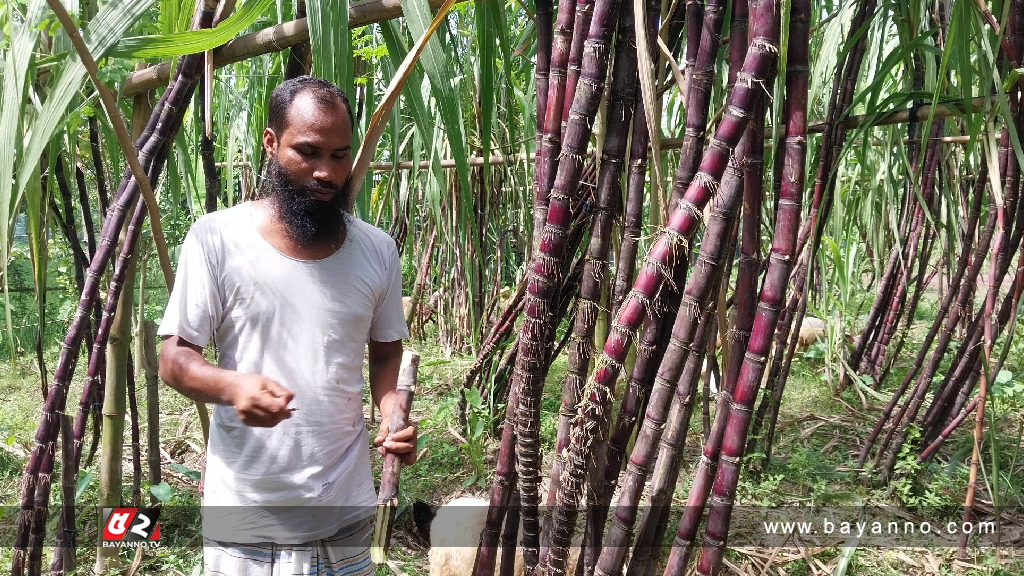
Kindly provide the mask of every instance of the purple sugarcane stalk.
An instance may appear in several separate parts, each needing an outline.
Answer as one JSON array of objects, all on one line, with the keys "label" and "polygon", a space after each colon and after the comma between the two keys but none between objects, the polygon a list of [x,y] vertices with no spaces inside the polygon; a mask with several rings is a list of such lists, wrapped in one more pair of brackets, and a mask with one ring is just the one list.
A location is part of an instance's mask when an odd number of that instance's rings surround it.
[{"label": "purple sugarcane stalk", "polygon": [[100,221],[101,225],[109,205],[109,201],[105,171],[103,162],[103,158],[100,146],[100,137],[98,123],[95,114],[88,117],[90,149],[101,213]]},{"label": "purple sugarcane stalk", "polygon": [[[707,0],[703,9],[703,20],[699,43],[693,67],[687,69],[686,120],[680,157],[672,187],[671,200],[674,205],[687,190],[697,171],[705,141],[712,88],[722,26],[726,4],[724,0]],[[687,53],[689,57],[690,49],[688,45]]]},{"label": "purple sugarcane stalk", "polygon": [[644,319],[666,279],[671,276],[674,267],[698,225],[701,211],[717,188],[732,152],[746,128],[750,113],[763,90],[762,84],[767,76],[777,54],[775,11],[775,2],[765,2],[760,11],[767,17],[758,19],[758,37],[749,50],[721,121],[702,160],[700,169],[683,196],[676,204],[665,229],[651,248],[628,296],[620,308],[605,345],[595,373],[586,390],[578,414],[581,424],[571,439],[566,467],[562,475],[562,484],[557,495],[552,528],[552,544],[548,565],[550,574],[561,575],[578,510],[583,479],[594,444],[605,427],[612,398],[613,386],[637,329]]},{"label": "purple sugarcane stalk", "polygon": [[551,192],[561,151],[562,134],[561,125],[569,55],[571,50],[573,27],[575,20],[576,0],[564,0],[559,2],[554,24],[553,36],[550,51],[550,62],[547,79],[545,107],[543,111],[543,127],[538,156],[535,160],[536,179],[534,214],[534,248],[539,250],[539,245],[546,221]]},{"label": "purple sugarcane stalk", "polygon": [[979,398],[975,397],[961,413],[956,417],[942,430],[937,439],[927,446],[918,457],[917,463],[920,464],[928,461],[941,446],[948,437],[966,418],[977,406],[979,402]]},{"label": "purple sugarcane stalk", "polygon": [[[113,310],[116,306],[127,271],[129,263],[141,232],[141,225],[146,213],[145,202],[137,201],[128,228],[128,232],[118,257],[108,290],[107,301],[94,345],[93,354],[90,358],[90,367],[95,362],[99,364],[96,351],[97,343],[104,349],[113,320]],[[50,477],[53,467],[55,437],[43,454],[44,461],[41,465],[39,473],[39,481],[36,487],[29,551],[28,575],[39,574],[43,542],[47,517],[50,486]],[[51,395],[56,393],[51,384]],[[60,426],[60,418],[57,418],[58,431]]]},{"label": "purple sugarcane stalk", "polygon": [[709,343],[714,341],[717,334],[716,319],[713,306],[705,310],[691,351],[677,383],[666,421],[666,427],[658,449],[656,462],[652,472],[649,503],[637,529],[637,536],[632,548],[627,574],[648,574],[652,562],[657,562],[657,552],[667,530],[670,508],[669,501],[678,478],[686,436],[693,410],[697,387]]},{"label": "purple sugarcane stalk", "polygon": [[[593,122],[603,94],[610,53],[611,41],[619,10],[619,0],[603,0],[595,3],[594,12],[584,51],[581,78],[576,92],[547,207],[546,220],[536,254],[530,266],[530,275],[520,347],[517,357],[514,384],[519,391],[519,407],[516,425],[518,472],[522,510],[524,566],[529,574],[537,564],[539,553],[538,487],[540,466],[539,409],[549,345],[553,338],[552,307],[562,271],[572,204],[577,194]],[[558,82],[553,80],[549,91],[546,142],[551,143],[559,130],[559,123],[555,122],[560,103],[552,92]],[[553,49],[552,72],[554,77],[555,57],[562,49],[557,41]],[[548,147],[546,152],[553,152],[554,148]]]},{"label": "purple sugarcane stalk", "polygon": [[[883,483],[887,482],[895,466],[898,455],[906,439],[906,427],[916,419],[921,405],[950,343],[955,329],[968,305],[968,299],[972,293],[985,258],[991,239],[996,255],[1002,253],[1005,249],[998,235],[992,236],[987,226],[986,234],[980,242],[975,254],[975,259],[961,286],[956,305],[946,318],[945,325],[927,366],[920,374],[908,402],[904,404],[894,418],[889,431],[879,446],[875,459],[876,466],[880,463],[885,450],[893,442],[879,479]],[[967,339],[968,342],[977,342],[976,335],[980,332],[975,328],[980,325],[980,318],[975,321]],[[949,399],[947,393],[938,393],[935,398]],[[998,216],[998,209],[992,209],[991,213]],[[989,226],[997,224],[990,217]],[[1003,274],[1007,268],[997,266]],[[997,280],[1003,279],[1001,273]],[[958,372],[951,369],[950,373]],[[968,346],[960,349],[972,348]],[[973,359],[969,364],[973,366]]]},{"label": "purple sugarcane stalk", "polygon": [[[644,199],[648,162],[650,137],[645,109],[642,105],[635,107],[626,182],[626,196],[620,249],[616,261],[616,271],[612,288],[610,317],[615,317],[619,307],[631,288],[634,276],[639,238],[644,222]],[[652,38],[657,34],[659,15],[656,8],[657,0],[649,0],[647,10],[648,20],[647,25],[648,37]],[[657,44],[651,43],[651,53],[652,61],[656,60]]]},{"label": "purple sugarcane stalk", "polygon": [[[1006,249],[1002,242],[1006,226],[1006,208],[1003,195],[995,190],[996,214],[997,226],[994,243],[996,251],[991,257],[989,283],[984,306],[984,337],[983,348],[984,362],[981,372],[977,395],[978,403],[975,416],[974,439],[964,506],[963,520],[965,524],[971,522],[984,428],[984,412],[988,387],[989,370],[992,365],[991,349],[995,340],[994,319],[995,300],[1002,277],[998,272],[999,264],[1000,248]],[[957,555],[962,558],[966,557],[966,548],[970,535],[966,533],[961,536]]]},{"label": "purple sugarcane stalk", "polygon": [[[535,4],[536,14],[536,28],[537,32],[536,49],[535,88],[536,94],[535,129],[535,166],[539,165],[542,155],[542,144],[550,71],[550,65],[552,45],[552,14],[553,4],[552,0],[537,0]],[[535,195],[540,191],[539,179],[540,172],[534,169],[533,180]],[[538,200],[535,196],[535,205]]]},{"label": "purple sugarcane stalk", "polygon": [[[932,344],[945,322],[957,290],[950,289],[944,295],[928,333],[921,345],[912,365],[875,424],[859,455],[857,467],[863,467],[873,445],[900,399],[919,372]],[[958,258],[956,270],[950,280],[950,287],[960,286],[968,267],[968,262],[971,252],[974,234],[980,215],[980,211],[988,174],[987,163],[982,162],[973,191],[972,209],[968,220],[964,246]],[[993,211],[978,245],[982,252],[975,252],[976,262],[979,256],[982,260],[995,226]]]},{"label": "purple sugarcane stalk", "polygon": [[562,110],[561,115],[561,136],[563,139],[571,106],[580,74],[583,48],[593,14],[594,0],[577,0],[575,18],[573,26],[572,39],[567,66]]},{"label": "purple sugarcane stalk", "polygon": [[644,487],[650,474],[678,381],[690,355],[703,317],[712,312],[726,259],[731,259],[730,247],[733,228],[743,194],[743,172],[736,158],[743,158],[753,134],[749,124],[723,177],[719,192],[713,200],[710,220],[706,226],[696,264],[696,271],[688,282],[672,330],[672,337],[658,370],[642,427],[638,433],[629,459],[615,511],[615,519],[610,528],[598,566],[602,574],[615,575],[619,573],[630,541]]},{"label": "purple sugarcane stalk", "polygon": [[694,70],[696,66],[697,57],[703,33],[704,7],[701,0],[685,0],[686,48],[683,67],[684,77],[684,87],[687,92],[681,96],[688,98]]},{"label": "purple sugarcane stalk", "polygon": [[[621,175],[627,149],[627,142],[635,104],[637,83],[637,58],[634,35],[634,13],[631,2],[627,2],[621,9],[618,25],[615,56],[613,66],[614,74],[608,106],[606,133],[597,185],[596,203],[591,221],[589,241],[574,319],[566,376],[563,382],[563,392],[556,429],[555,453],[549,478],[549,486],[546,503],[549,508],[553,506],[561,472],[564,466],[563,450],[568,446],[572,418],[575,414],[582,390],[587,379],[594,346],[593,342],[602,293],[607,283],[606,276],[612,224],[620,214]],[[547,549],[546,545],[541,548],[539,563],[545,563]],[[577,34],[581,33],[578,25],[583,14],[577,16]]]},{"label": "purple sugarcane stalk", "polygon": [[[636,362],[623,398],[608,451],[609,456],[605,472],[605,495],[608,500],[616,486],[626,447],[645,397],[651,395],[646,408],[647,413],[631,454],[622,493],[617,504],[616,521],[612,525],[598,561],[598,568],[602,574],[619,574],[636,515],[639,493],[650,472],[654,451],[680,374],[688,364],[689,343],[693,343],[700,328],[689,315],[693,308],[706,309],[710,299],[717,293],[718,279],[728,242],[722,238],[730,233],[738,202],[741,182],[736,166],[730,165],[723,178],[722,190],[713,213],[713,222],[705,233],[700,261],[712,267],[712,272],[689,279],[686,296],[671,298],[664,318],[646,319]],[[730,87],[743,62],[747,46],[747,42],[736,42],[740,48],[730,51]],[[742,29],[742,36],[746,38],[747,22],[746,1],[734,5],[732,32]],[[608,511],[608,501],[589,509],[588,523],[603,527]],[[674,325],[657,354],[652,346],[663,323],[667,326],[668,318],[675,318]],[[737,147],[736,155],[742,157],[747,146],[746,136]],[[685,301],[690,308],[680,310],[680,300]],[[678,270],[682,265],[678,262],[675,283],[680,281]],[[653,366],[659,366],[654,379]]]},{"label": "purple sugarcane stalk", "polygon": [[[938,167],[939,143],[938,138],[942,131],[942,121],[935,121],[932,125],[930,135],[925,149],[920,197],[924,203],[918,203],[912,189],[908,191],[908,196],[912,196],[911,202],[916,205],[914,212],[914,221],[902,243],[902,257],[894,268],[890,291],[880,296],[876,305],[879,309],[886,308],[885,319],[881,321],[876,332],[877,337],[866,344],[871,346],[864,371],[873,373],[877,381],[886,350],[906,304],[906,291],[913,264],[919,256],[917,248],[921,237],[925,209],[932,204],[932,200]],[[900,247],[894,246],[892,251],[899,251]]]},{"label": "purple sugarcane stalk", "polygon": [[[517,481],[515,468],[516,454],[516,417],[519,401],[518,391],[513,387],[510,391],[506,407],[502,433],[496,460],[495,479],[492,487],[487,514],[472,572],[472,576],[493,576],[495,565],[498,540],[514,488]],[[520,502],[517,498],[516,507],[517,514],[521,512]],[[520,335],[514,345],[518,346]],[[516,521],[514,531],[519,529]]]},{"label": "purple sugarcane stalk", "polygon": [[[699,574],[718,574],[727,537],[733,497],[735,491],[753,402],[756,398],[775,330],[779,311],[784,302],[799,228],[801,200],[805,175],[808,35],[810,12],[810,0],[795,0],[791,6],[786,87],[786,141],[783,180],[769,264],[761,291],[754,324],[728,412],[715,480],[709,502],[709,514],[705,532],[705,543],[696,568]],[[679,574],[684,567],[691,541],[681,542],[677,532],[677,546],[673,547],[665,574]],[[759,25],[768,22],[777,27],[775,4],[767,1],[759,4]]]}]

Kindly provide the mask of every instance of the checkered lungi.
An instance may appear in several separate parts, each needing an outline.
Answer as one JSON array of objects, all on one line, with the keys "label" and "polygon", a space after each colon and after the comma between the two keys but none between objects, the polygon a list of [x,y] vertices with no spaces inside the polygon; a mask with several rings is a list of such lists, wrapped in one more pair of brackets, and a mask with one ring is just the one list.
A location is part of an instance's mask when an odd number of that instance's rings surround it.
[{"label": "checkered lungi", "polygon": [[210,576],[368,576],[373,574],[373,567],[369,555],[375,517],[371,515],[363,520],[341,528],[334,535],[301,544],[276,544],[254,545],[205,540],[204,551],[205,575]]}]

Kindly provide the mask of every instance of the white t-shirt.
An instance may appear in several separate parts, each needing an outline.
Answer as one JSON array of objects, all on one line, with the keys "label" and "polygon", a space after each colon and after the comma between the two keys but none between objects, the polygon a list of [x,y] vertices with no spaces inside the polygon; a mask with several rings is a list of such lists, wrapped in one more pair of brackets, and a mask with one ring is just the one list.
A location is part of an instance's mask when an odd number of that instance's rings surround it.
[{"label": "white t-shirt", "polygon": [[204,485],[203,536],[227,542],[301,543],[331,535],[341,527],[372,514],[376,499],[369,459],[369,441],[362,410],[364,348],[369,338],[383,343],[409,338],[401,301],[401,265],[393,239],[384,232],[354,217],[349,218],[347,239],[338,251],[322,260],[297,260],[278,251],[257,232],[252,216],[252,201],[200,217],[189,230],[181,247],[175,285],[157,334],[177,336],[202,347],[215,338],[219,367],[269,377],[294,392],[292,417],[269,429],[241,424],[232,405],[215,405],[211,422]]}]

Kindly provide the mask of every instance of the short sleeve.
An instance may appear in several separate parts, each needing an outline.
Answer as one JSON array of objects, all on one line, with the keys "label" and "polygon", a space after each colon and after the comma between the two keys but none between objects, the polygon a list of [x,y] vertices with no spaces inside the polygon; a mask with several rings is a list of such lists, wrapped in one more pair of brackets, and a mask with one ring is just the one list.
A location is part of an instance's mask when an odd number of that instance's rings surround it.
[{"label": "short sleeve", "polygon": [[178,266],[172,291],[158,330],[158,335],[163,336],[176,335],[192,344],[203,347],[207,345],[221,321],[223,308],[217,284],[205,251],[194,225],[187,234],[180,248]]},{"label": "short sleeve", "polygon": [[386,284],[375,306],[368,338],[378,342],[390,342],[409,338],[409,332],[404,313],[402,302],[402,269],[400,259],[396,248],[392,245],[390,251],[390,256],[388,265],[384,275]]}]

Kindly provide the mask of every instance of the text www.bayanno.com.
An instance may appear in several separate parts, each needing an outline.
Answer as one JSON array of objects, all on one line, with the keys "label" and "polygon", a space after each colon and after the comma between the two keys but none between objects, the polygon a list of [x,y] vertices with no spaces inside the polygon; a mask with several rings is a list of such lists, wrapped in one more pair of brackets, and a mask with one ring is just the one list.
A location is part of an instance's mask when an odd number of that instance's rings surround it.
[{"label": "text www.bayanno.com", "polygon": [[872,536],[934,535],[985,534],[994,534],[996,529],[994,521],[973,522],[959,522],[937,523],[933,526],[930,522],[894,521],[887,522],[877,521],[837,521],[824,518],[820,522],[808,521],[786,521],[762,522],[766,535],[785,535],[794,533],[800,535],[817,535],[861,537]]}]

